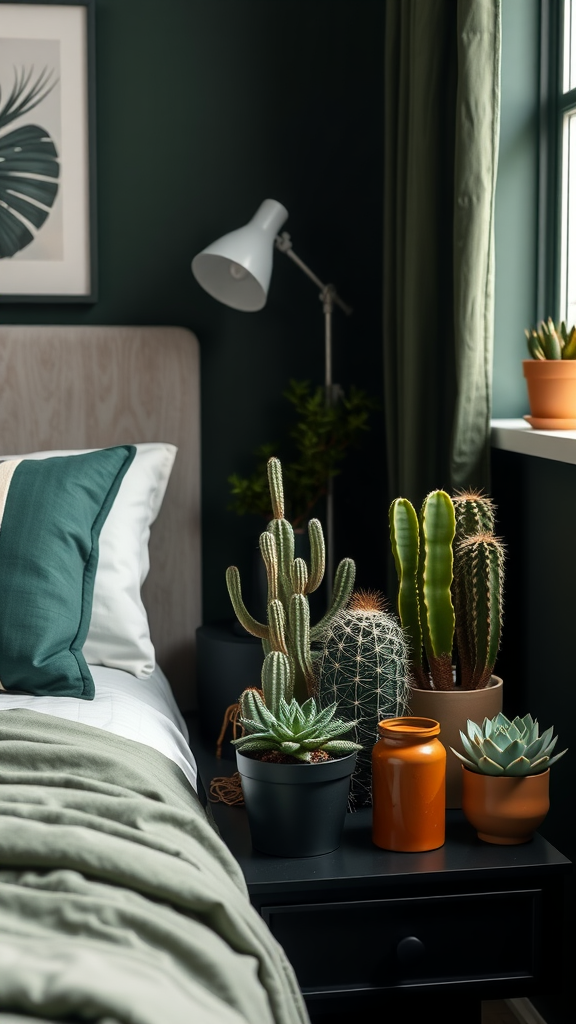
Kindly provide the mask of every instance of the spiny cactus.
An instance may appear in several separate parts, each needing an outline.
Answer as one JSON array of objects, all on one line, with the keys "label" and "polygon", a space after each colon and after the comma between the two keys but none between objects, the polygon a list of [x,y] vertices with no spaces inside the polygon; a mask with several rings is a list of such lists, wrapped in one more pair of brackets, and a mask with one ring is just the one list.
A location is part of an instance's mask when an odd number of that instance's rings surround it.
[{"label": "spiny cactus", "polygon": [[277,458],[268,460],[268,477],[273,517],[266,530],[260,537],[260,550],[266,569],[268,587],[267,622],[262,624],[249,614],[242,599],[240,575],[236,566],[229,567],[226,574],[228,590],[236,616],[245,629],[262,640],[265,655],[275,651],[287,655],[290,675],[290,686],[295,698],[301,703],[315,692],[316,679],[311,644],[321,636],[327,624],[336,613],[347,604],[354,584],[355,564],[351,559],[345,559],[338,565],[333,586],[331,606],[319,623],[311,628],[308,595],[319,587],[324,577],[325,561],[325,548],[321,523],[316,519],[309,520],[308,529],[310,548],[310,569],[303,558],[294,558],[294,532],[292,526],[284,517],[284,499],[281,464]]},{"label": "spiny cactus", "polygon": [[418,687],[448,690],[454,686],[452,662],[455,633],[462,688],[482,688],[489,683],[496,659],[501,635],[504,562],[504,546],[494,535],[494,509],[491,499],[475,491],[462,492],[452,499],[445,491],[433,491],[424,501],[419,520],[410,502],[402,497],[395,500],[390,508],[390,536],[399,580],[398,609],[402,624],[411,638],[413,679]]},{"label": "spiny cactus", "polygon": [[455,600],[458,649],[462,687],[466,689],[482,688],[487,685],[491,677],[499,648],[502,624],[504,549],[502,542],[491,533],[481,533],[464,539],[457,545],[453,588]]},{"label": "spiny cactus", "polygon": [[529,353],[533,359],[546,360],[576,359],[576,325],[568,331],[564,320],[557,326],[550,316],[547,321],[542,321],[539,330],[525,330]]},{"label": "spiny cactus", "polygon": [[476,490],[461,490],[453,498],[456,525],[455,534],[455,546],[467,537],[482,533],[493,533],[495,525],[495,519],[494,506],[491,498]]},{"label": "spiny cactus", "polygon": [[336,702],[320,711],[313,697],[308,698],[302,705],[290,695],[290,667],[288,657],[280,652],[275,651],[268,654],[263,664],[262,679],[263,698],[257,689],[244,690],[240,699],[240,721],[245,731],[245,735],[231,742],[243,753],[272,751],[305,762],[327,759],[330,755],[341,757],[361,749],[357,743],[338,738],[353,728],[354,722],[335,718],[337,707]]},{"label": "spiny cactus", "polygon": [[411,638],[413,669],[417,684],[422,688],[431,688],[430,677],[423,663],[422,648],[423,643],[432,681],[436,689],[449,689],[453,686],[452,655],[455,620],[451,594],[453,567],[452,543],[455,535],[455,516],[452,500],[445,491],[437,490],[430,493],[423,502],[419,522],[414,509],[408,499],[398,498],[393,502],[390,511],[390,531],[392,548],[400,584],[398,599],[398,608],[402,624],[407,630]]},{"label": "spiny cactus", "polygon": [[469,720],[467,724],[467,736],[460,730],[461,741],[468,757],[462,755],[451,747],[452,751],[470,771],[495,776],[523,776],[542,773],[566,753],[566,749],[553,757],[550,756],[557,742],[557,737],[553,737],[553,726],[540,735],[538,723],[528,714],[521,719],[517,717],[512,722],[500,713],[492,719],[485,718],[481,726]]},{"label": "spiny cactus", "polygon": [[358,592],[353,594],[349,607],[339,612],[326,627],[318,667],[318,700],[323,708],[335,700],[343,714],[355,718],[353,738],[361,745],[351,783],[349,805],[352,810],[372,804],[372,749],[378,738],[378,722],[387,717],[400,717],[408,713],[408,700],[410,689],[410,649],[407,637],[396,617],[385,612],[382,596],[378,594]]}]

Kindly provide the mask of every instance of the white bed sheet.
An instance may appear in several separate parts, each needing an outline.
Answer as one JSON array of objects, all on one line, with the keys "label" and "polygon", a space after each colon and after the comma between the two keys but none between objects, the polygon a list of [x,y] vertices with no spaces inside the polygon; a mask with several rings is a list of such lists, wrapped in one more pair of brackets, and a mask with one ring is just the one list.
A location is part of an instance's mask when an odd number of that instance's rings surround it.
[{"label": "white bed sheet", "polygon": [[90,666],[95,686],[95,698],[91,701],[69,697],[56,697],[0,693],[0,711],[15,708],[24,708],[89,725],[149,746],[165,755],[178,765],[195,790],[197,789],[197,764],[188,744],[188,730],[177,705],[168,681],[158,665],[147,679],[138,679],[127,672],[102,666]]}]

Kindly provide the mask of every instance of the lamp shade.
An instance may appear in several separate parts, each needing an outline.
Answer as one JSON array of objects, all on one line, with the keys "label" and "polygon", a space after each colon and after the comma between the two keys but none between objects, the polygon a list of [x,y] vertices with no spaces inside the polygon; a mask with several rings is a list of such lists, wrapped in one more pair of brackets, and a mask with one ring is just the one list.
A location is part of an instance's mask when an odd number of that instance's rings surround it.
[{"label": "lamp shade", "polygon": [[272,269],[274,243],[277,233],[288,217],[288,212],[282,204],[272,199],[266,199],[249,222],[243,227],[224,235],[193,258],[192,271],[197,281],[211,296],[224,304],[241,311],[256,311],[265,306]]}]

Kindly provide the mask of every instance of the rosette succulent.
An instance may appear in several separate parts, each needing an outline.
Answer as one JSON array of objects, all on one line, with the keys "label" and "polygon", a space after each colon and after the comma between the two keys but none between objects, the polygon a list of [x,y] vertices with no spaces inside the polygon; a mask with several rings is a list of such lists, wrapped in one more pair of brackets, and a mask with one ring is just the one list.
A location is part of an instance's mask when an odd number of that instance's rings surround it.
[{"label": "rosette succulent", "polygon": [[293,697],[289,703],[281,697],[275,715],[265,704],[258,690],[244,690],[240,700],[240,721],[246,732],[244,736],[231,742],[243,753],[273,751],[306,762],[325,760],[324,754],[341,757],[361,749],[359,744],[338,738],[353,727],[354,723],[335,718],[337,703],[319,711],[315,699],[310,697],[301,705]]},{"label": "rosette succulent", "polygon": [[558,738],[553,736],[553,726],[540,735],[538,722],[528,714],[522,718],[517,717],[511,722],[504,714],[500,713],[492,719],[485,718],[481,726],[468,719],[467,726],[468,737],[460,730],[461,739],[467,758],[451,747],[453,752],[468,769],[477,773],[495,776],[523,776],[543,773],[564,754],[567,750],[550,757]]},{"label": "rosette succulent", "polygon": [[545,360],[576,359],[576,325],[568,330],[565,321],[556,325],[550,316],[547,321],[542,321],[538,329],[525,330],[529,352],[533,359]]}]

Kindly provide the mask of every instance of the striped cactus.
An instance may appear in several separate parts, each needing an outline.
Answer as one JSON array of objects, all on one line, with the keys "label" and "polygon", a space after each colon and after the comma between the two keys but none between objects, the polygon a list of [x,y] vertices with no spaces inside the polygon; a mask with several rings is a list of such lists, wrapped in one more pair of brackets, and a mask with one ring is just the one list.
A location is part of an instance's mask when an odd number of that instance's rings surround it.
[{"label": "striped cactus", "polygon": [[278,459],[272,457],[268,463],[268,477],[273,515],[267,529],[260,537],[260,551],[265,565],[268,585],[267,621],[263,624],[251,616],[243,603],[240,576],[237,566],[229,567],[226,574],[227,587],[236,616],[247,631],[261,639],[266,658],[271,652],[280,652],[288,658],[290,675],[289,688],[298,702],[302,702],[315,693],[316,679],[311,646],[322,634],[333,616],[347,604],[354,585],[355,565],[351,559],[344,559],[337,567],[333,588],[331,605],[325,616],[314,626],[310,625],[308,595],[319,587],[324,577],[325,561],[325,548],[321,523],[316,519],[309,520],[308,529],[310,552],[310,567],[303,558],[294,558],[294,532],[292,526],[284,517],[284,497],[281,465]]},{"label": "striped cactus", "polygon": [[491,533],[480,533],[461,540],[456,550],[454,585],[455,602],[457,613],[457,636],[462,688],[468,689],[482,688],[488,684],[492,674],[500,643],[502,618],[504,559],[503,543]]}]

